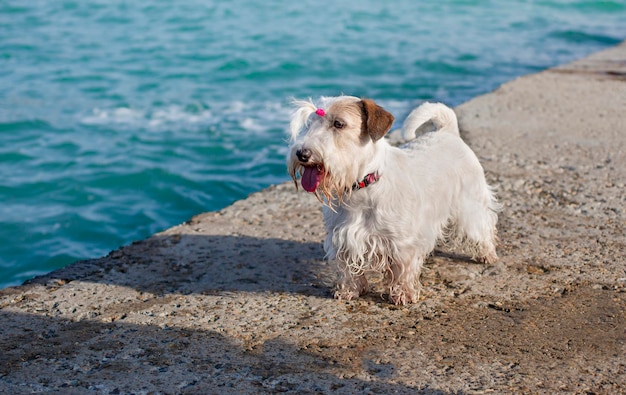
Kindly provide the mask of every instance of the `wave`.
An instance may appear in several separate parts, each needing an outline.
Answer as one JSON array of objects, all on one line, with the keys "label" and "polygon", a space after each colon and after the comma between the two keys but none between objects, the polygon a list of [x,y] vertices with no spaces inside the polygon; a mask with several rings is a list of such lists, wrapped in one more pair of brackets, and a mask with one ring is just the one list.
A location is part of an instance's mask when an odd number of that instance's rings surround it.
[{"label": "wave", "polygon": [[157,106],[150,108],[119,107],[107,108],[94,108],[89,113],[79,116],[79,123],[85,126],[109,127],[126,129],[133,128],[145,129],[153,131],[174,129],[179,130],[206,128],[236,130],[259,133],[286,127],[291,109],[286,101],[282,103],[272,102],[259,102],[245,103],[241,101],[234,101],[226,104],[216,104],[209,106],[205,104]]},{"label": "wave", "polygon": [[162,109],[144,110],[127,107],[119,107],[108,109],[94,108],[91,113],[80,118],[79,123],[86,125],[117,125],[140,126],[155,129],[159,128],[165,125],[176,124],[198,125],[199,124],[209,124],[213,117],[211,111],[207,110],[203,110],[198,112],[191,112],[180,106],[173,105]]},{"label": "wave", "polygon": [[591,34],[586,32],[575,30],[564,30],[562,31],[556,31],[549,34],[549,38],[550,37],[566,41],[567,42],[575,44],[587,43],[591,44],[614,45],[619,44],[623,39],[615,37],[599,34]]}]

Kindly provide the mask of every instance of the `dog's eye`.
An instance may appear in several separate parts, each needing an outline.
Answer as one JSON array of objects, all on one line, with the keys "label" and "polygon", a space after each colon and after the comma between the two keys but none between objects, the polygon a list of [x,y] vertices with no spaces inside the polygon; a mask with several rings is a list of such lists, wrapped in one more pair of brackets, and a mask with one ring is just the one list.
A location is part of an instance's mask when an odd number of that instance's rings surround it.
[{"label": "dog's eye", "polygon": [[342,122],[338,120],[335,120],[333,124],[333,126],[337,129],[341,129],[345,127],[345,123]]}]

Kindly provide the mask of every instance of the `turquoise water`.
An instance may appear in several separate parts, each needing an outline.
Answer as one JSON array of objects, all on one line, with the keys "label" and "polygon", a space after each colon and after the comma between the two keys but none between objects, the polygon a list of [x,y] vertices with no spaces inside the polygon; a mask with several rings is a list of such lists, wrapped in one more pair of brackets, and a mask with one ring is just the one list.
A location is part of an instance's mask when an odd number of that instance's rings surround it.
[{"label": "turquoise water", "polygon": [[515,77],[578,58],[626,39],[626,1],[393,1],[250,1],[150,0],[133,2],[118,0],[63,1],[59,0],[7,0],[0,2],[0,280],[0,287],[17,284],[80,259],[99,257],[116,248],[189,219],[194,214],[223,207],[269,185],[287,180],[284,159],[286,152],[284,141],[291,97],[348,94],[373,97],[401,117],[422,100],[439,100],[454,106]]}]

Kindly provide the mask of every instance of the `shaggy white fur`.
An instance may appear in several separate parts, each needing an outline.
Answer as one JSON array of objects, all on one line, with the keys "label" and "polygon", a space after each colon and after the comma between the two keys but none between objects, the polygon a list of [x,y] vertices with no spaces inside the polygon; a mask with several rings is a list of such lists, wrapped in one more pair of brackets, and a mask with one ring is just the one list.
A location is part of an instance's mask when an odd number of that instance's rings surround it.
[{"label": "shaggy white fur", "polygon": [[[369,270],[383,274],[389,290],[389,299],[396,304],[414,303],[419,299],[419,277],[424,260],[433,250],[438,241],[451,238],[476,260],[489,263],[496,262],[496,225],[499,206],[492,190],[486,182],[483,169],[474,153],[460,138],[456,116],[451,109],[442,104],[424,103],[409,115],[402,128],[402,134],[407,143],[400,148],[392,147],[384,137],[393,124],[393,116],[371,100],[347,96],[323,98],[316,104],[309,101],[294,102],[297,107],[291,119],[291,139],[288,160],[288,169],[295,183],[299,175],[303,188],[316,194],[325,204],[324,219],[328,235],[324,244],[328,259],[336,263],[339,273],[334,297],[348,301],[366,292],[368,285],[365,275]],[[376,178],[371,185],[359,189],[354,184],[375,174]],[[416,132],[429,121],[438,129],[416,136]]]}]

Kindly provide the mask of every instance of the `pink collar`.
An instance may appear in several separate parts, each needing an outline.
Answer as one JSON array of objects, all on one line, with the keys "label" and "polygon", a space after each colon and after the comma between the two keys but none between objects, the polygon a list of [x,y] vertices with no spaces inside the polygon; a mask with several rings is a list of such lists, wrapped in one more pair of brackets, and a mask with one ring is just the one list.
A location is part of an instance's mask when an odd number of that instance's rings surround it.
[{"label": "pink collar", "polygon": [[366,187],[374,183],[380,179],[380,176],[378,172],[374,172],[374,173],[367,174],[361,181],[358,181],[353,184],[352,189],[354,191],[365,188]]}]

